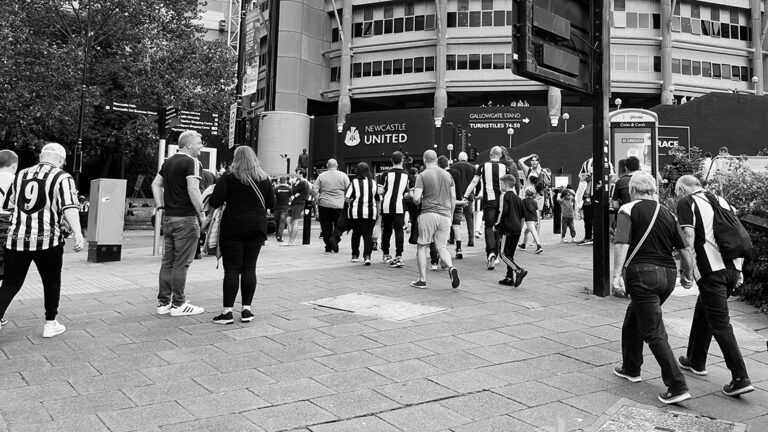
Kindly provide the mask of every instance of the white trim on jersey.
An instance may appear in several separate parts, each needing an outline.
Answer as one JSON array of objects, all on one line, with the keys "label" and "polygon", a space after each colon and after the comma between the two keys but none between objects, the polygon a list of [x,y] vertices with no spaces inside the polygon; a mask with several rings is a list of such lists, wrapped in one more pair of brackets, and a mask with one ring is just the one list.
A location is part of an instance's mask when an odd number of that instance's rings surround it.
[{"label": "white trim on jersey", "polygon": [[[713,226],[714,220],[714,211],[707,198],[699,193],[695,193],[690,196],[693,198],[692,203],[693,224],[694,232],[698,235],[703,232],[704,236],[704,241],[700,248],[695,248],[696,256],[705,255],[709,266],[712,272],[723,270],[728,268],[725,261],[719,251],[715,239]],[[724,198],[717,196],[716,197],[721,207],[732,211],[733,209]],[[743,262],[743,257],[732,260],[733,267],[741,272]],[[694,275],[696,279],[701,278],[700,269],[696,266]],[[706,203],[702,206],[698,203]]]},{"label": "white trim on jersey", "polygon": [[394,169],[389,171],[385,174],[384,186],[384,192],[382,200],[382,214],[405,214],[405,209],[403,201],[403,197],[408,187],[408,174],[403,170],[395,171]]}]

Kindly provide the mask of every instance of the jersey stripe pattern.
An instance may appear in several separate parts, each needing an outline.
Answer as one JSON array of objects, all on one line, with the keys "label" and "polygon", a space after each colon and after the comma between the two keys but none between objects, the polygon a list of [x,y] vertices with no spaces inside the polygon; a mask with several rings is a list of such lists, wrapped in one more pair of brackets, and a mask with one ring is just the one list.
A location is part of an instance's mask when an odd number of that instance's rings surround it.
[{"label": "jersey stripe pattern", "polygon": [[483,189],[483,202],[494,201],[501,197],[500,182],[500,178],[508,173],[506,165],[498,161],[490,161],[484,163],[480,168],[478,176],[479,175],[482,181]]},{"label": "jersey stripe pattern", "polygon": [[377,187],[374,181],[370,179],[361,179],[355,178],[350,184],[347,190],[346,196],[350,201],[350,218],[355,219],[377,219],[377,204],[376,202],[379,198],[377,191]]},{"label": "jersey stripe pattern", "polygon": [[[719,270],[729,269],[742,271],[743,257],[732,260],[723,258],[717,247],[713,228],[714,218],[714,211],[711,205],[703,193],[694,193],[680,201],[685,204],[678,207],[681,227],[692,227],[695,233],[694,248],[697,264],[694,275],[697,279]],[[726,209],[733,210],[724,198],[716,196],[720,206]]]},{"label": "jersey stripe pattern", "polygon": [[382,213],[387,214],[404,214],[405,212],[403,200],[403,196],[408,186],[408,174],[402,170],[394,169],[387,172],[384,178],[383,188],[384,192],[383,197]]},{"label": "jersey stripe pattern", "polygon": [[19,251],[33,251],[50,249],[63,243],[61,224],[64,211],[69,208],[78,208],[78,195],[74,180],[70,174],[47,163],[42,163],[23,170],[18,173],[11,190],[12,196],[11,205],[15,207],[6,244],[7,249]]}]

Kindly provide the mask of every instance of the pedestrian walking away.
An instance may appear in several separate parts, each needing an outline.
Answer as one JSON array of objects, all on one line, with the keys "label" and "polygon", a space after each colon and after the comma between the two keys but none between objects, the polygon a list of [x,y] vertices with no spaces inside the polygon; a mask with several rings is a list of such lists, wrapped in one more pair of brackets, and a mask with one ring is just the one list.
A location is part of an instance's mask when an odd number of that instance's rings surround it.
[{"label": "pedestrian walking away", "polygon": [[449,173],[437,165],[437,154],[432,150],[428,150],[422,155],[426,169],[417,176],[412,198],[415,204],[421,204],[421,212],[418,219],[417,263],[419,272],[419,279],[410,283],[413,288],[427,288],[427,282],[426,274],[427,268],[427,253],[430,243],[435,242],[440,260],[447,266],[452,288],[457,288],[460,284],[458,271],[452,264],[451,256],[447,249],[447,243],[456,199],[453,179]]},{"label": "pedestrian walking away", "polygon": [[519,245],[520,249],[525,250],[528,242],[528,234],[530,233],[536,245],[535,253],[540,254],[543,250],[538,233],[537,225],[539,221],[540,213],[537,207],[537,202],[535,198],[535,193],[534,189],[529,187],[529,188],[525,190],[525,199],[523,199],[523,204],[525,211],[524,215],[525,221],[525,226],[523,230],[523,237],[522,241]]},{"label": "pedestrian walking away", "polygon": [[506,175],[501,178],[502,196],[500,202],[500,213],[494,228],[501,234],[500,259],[508,266],[505,278],[499,281],[500,285],[519,287],[529,271],[524,269],[515,262],[514,256],[522,230],[525,225],[525,208],[515,189],[518,180],[513,175]]},{"label": "pedestrian walking away", "polygon": [[241,293],[241,321],[250,322],[255,317],[251,311],[251,305],[257,285],[256,267],[260,251],[267,238],[267,211],[275,206],[274,190],[268,175],[262,168],[252,148],[240,145],[235,151],[230,169],[217,183],[210,200],[211,206],[218,208],[226,203],[223,213],[219,238],[224,269],[223,289],[223,312],[212,319],[215,323],[228,324],[234,322],[233,311],[238,289]]},{"label": "pedestrian walking away", "polygon": [[699,291],[693,317],[686,355],[677,359],[683,368],[698,375],[706,375],[706,361],[711,341],[713,336],[719,346],[726,364],[731,373],[732,380],[721,389],[727,396],[735,396],[754,391],[731,324],[727,300],[739,283],[744,258],[730,259],[723,257],[717,247],[714,219],[714,211],[711,202],[715,202],[728,211],[734,211],[724,198],[715,196],[704,191],[698,179],[690,175],[684,175],[676,182],[677,214],[688,245],[693,247],[696,259],[696,266],[694,274]]},{"label": "pedestrian walking away", "polygon": [[334,159],[329,159],[326,165],[327,170],[319,175],[315,181],[313,187],[312,192],[318,205],[319,220],[326,253],[339,253],[338,242],[341,238],[336,236],[336,225],[341,215],[345,200],[345,195],[350,183],[348,176],[338,170],[338,162]]},{"label": "pedestrian walking away", "polygon": [[680,402],[691,398],[686,381],[676,361],[669,343],[662,316],[662,306],[674,289],[676,282],[677,268],[672,254],[675,249],[680,252],[682,267],[681,283],[687,288],[692,287],[693,267],[692,251],[686,245],[679,225],[669,210],[656,201],[656,183],[652,176],[644,172],[636,172],[628,183],[633,201],[621,207],[618,215],[617,228],[613,241],[616,245],[613,272],[616,278],[624,277],[624,282],[631,301],[627,308],[622,329],[622,365],[614,368],[614,374],[631,382],[641,382],[641,368],[643,361],[643,342],[647,342],[659,365],[666,390],[657,396],[660,401],[667,404]]},{"label": "pedestrian walking away", "polygon": [[375,181],[370,178],[370,170],[366,162],[359,162],[356,168],[356,176],[348,188],[346,194],[346,199],[349,204],[349,217],[352,224],[351,246],[352,250],[351,262],[358,262],[360,258],[360,241],[362,237],[364,247],[363,252],[364,265],[368,266],[372,264],[371,256],[373,248],[372,232],[377,218],[378,202],[380,198]]},{"label": "pedestrian walking away", "polygon": [[275,193],[275,224],[276,228],[275,233],[276,240],[279,244],[283,242],[283,234],[287,226],[287,221],[290,211],[291,188],[288,184],[288,178],[285,176],[281,176],[278,181],[278,185],[274,187]]},{"label": "pedestrian walking away", "polygon": [[[390,157],[394,167],[382,175],[379,187],[379,193],[382,198],[381,213],[382,234],[381,239],[382,261],[394,268],[399,268],[403,266],[405,211],[404,195],[408,190],[408,175],[403,166],[404,154],[396,150]],[[394,232],[395,239],[395,256],[390,255],[391,237]]]},{"label": "pedestrian walking away", "polygon": [[297,169],[297,177],[295,182],[291,189],[291,197],[290,208],[286,223],[287,223],[289,239],[288,242],[283,242],[282,245],[287,246],[294,246],[296,239],[300,220],[302,219],[307,200],[309,196],[311,188],[306,178],[306,171],[302,169]]},{"label": "pedestrian walking away", "polygon": [[173,316],[194,315],[204,313],[204,308],[188,303],[185,292],[187,272],[197,250],[201,224],[205,221],[205,217],[199,185],[202,178],[202,165],[198,159],[203,147],[201,135],[194,131],[185,131],[178,137],[179,152],[167,159],[153,181],[152,186],[153,195],[163,224],[164,240],[164,250],[159,276],[158,304],[156,310],[157,314],[169,314]]},{"label": "pedestrian walking away", "polygon": [[[474,216],[472,206],[474,199],[474,193],[467,195],[467,200],[459,199],[454,210],[452,225],[452,233],[454,238],[456,255],[456,259],[463,259],[461,225],[463,220],[467,220],[467,241],[466,245],[470,247],[474,246]],[[463,194],[471,183],[475,175],[475,167],[467,162],[467,154],[461,151],[458,156],[459,162],[455,163],[449,168],[449,172],[452,176],[454,181],[456,197],[463,197]]]},{"label": "pedestrian walking away", "polygon": [[[2,201],[4,210],[13,212],[4,248],[5,272],[0,290],[0,328],[5,325],[5,312],[25,282],[30,265],[34,262],[43,284],[45,315],[45,323],[43,327],[43,337],[48,338],[64,333],[67,328],[56,320],[60,299],[65,226],[67,222],[75,241],[73,248],[76,253],[84,248],[84,240],[79,221],[78,198],[75,182],[71,175],[62,170],[66,160],[66,152],[63,146],[57,143],[48,143],[42,149],[39,156],[39,163],[18,173]],[[0,154],[0,167],[13,167],[19,159],[3,150]],[[6,168],[0,178],[3,186],[9,172]]]}]

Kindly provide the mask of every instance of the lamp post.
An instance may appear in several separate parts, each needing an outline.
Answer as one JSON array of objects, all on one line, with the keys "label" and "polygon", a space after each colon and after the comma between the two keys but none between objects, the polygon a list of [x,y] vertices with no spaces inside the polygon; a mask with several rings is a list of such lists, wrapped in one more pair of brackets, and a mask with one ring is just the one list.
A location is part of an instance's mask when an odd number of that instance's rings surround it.
[{"label": "lamp post", "polygon": [[86,85],[88,73],[88,65],[91,40],[93,34],[91,30],[91,25],[90,3],[86,12],[86,32],[82,73],[80,96],[80,101],[78,127],[78,133],[77,140],[73,154],[73,170],[75,185],[79,190],[79,179],[82,168],[82,149],[85,109],[85,101]]},{"label": "lamp post", "polygon": [[512,147],[512,139],[515,132],[513,128],[508,128],[507,131],[507,133],[509,137],[509,149],[513,148]]},{"label": "lamp post", "polygon": [[562,117],[564,121],[564,132],[567,133],[568,131],[567,124],[568,126],[568,121],[570,117],[568,113],[563,113]]},{"label": "lamp post", "polygon": [[759,77],[757,76],[753,76],[751,79],[751,81],[753,85],[753,90],[754,90],[756,95],[758,95],[758,89]]},{"label": "lamp post", "polygon": [[618,98],[615,99],[615,103],[617,106],[617,110],[619,110],[621,109],[622,101],[623,103],[622,99]]},{"label": "lamp post", "polygon": [[454,150],[454,145],[452,144],[448,144],[446,147],[449,152],[449,160],[451,160],[453,159],[452,154],[453,148]]}]

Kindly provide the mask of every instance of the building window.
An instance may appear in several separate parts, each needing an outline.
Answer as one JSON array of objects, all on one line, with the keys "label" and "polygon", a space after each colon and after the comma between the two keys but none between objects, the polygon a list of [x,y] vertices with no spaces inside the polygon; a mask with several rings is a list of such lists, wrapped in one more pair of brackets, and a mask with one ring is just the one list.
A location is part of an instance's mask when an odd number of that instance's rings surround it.
[{"label": "building window", "polygon": [[720,20],[720,11],[718,7],[714,5],[710,7],[711,16],[711,20],[715,22],[719,22]]},{"label": "building window", "polygon": [[687,17],[682,17],[681,20],[681,31],[685,33],[691,33],[691,19]]},{"label": "building window", "polygon": [[466,55],[457,55],[457,70],[464,70],[468,69],[468,56]]},{"label": "building window", "polygon": [[470,54],[469,57],[469,69],[472,70],[479,70],[480,68],[480,54]]},{"label": "building window", "polygon": [[435,24],[436,19],[434,18],[437,17],[433,14],[430,14],[425,16],[425,30],[435,30],[436,27]]},{"label": "building window", "polygon": [[513,18],[512,11],[507,11],[506,14],[506,25],[508,26],[512,26],[513,22]]},{"label": "building window", "polygon": [[682,62],[682,74],[685,75],[691,75],[691,60],[687,59],[683,59]]},{"label": "building window", "polygon": [[482,0],[481,3],[481,9],[484,10],[493,10],[493,0]]},{"label": "building window", "polygon": [[[746,26],[738,26],[739,30],[739,39],[743,41],[748,41],[752,39],[748,37],[748,27]],[[732,26],[732,28],[736,27],[737,26]]]},{"label": "building window", "polygon": [[446,24],[448,28],[453,28],[457,27],[457,13],[455,12],[448,12],[447,15],[447,24]]},{"label": "building window", "polygon": [[353,28],[353,37],[357,38],[359,37],[363,37],[363,28],[364,24],[362,23],[354,23]]},{"label": "building window", "polygon": [[701,35],[701,20],[697,19],[692,19],[691,22],[691,33],[697,35]]},{"label": "building window", "polygon": [[407,58],[409,59],[404,59],[403,73],[413,73],[413,59],[411,58]]},{"label": "building window", "polygon": [[712,74],[712,64],[709,62],[702,62],[701,64],[702,70],[702,74],[701,72],[702,77],[709,78],[711,78]]},{"label": "building window", "polygon": [[615,55],[614,58],[614,70],[619,71],[624,71],[626,67],[625,64],[625,55]]},{"label": "building window", "polygon": [[382,61],[374,61],[372,64],[372,76],[376,77],[377,76],[381,76],[382,74]]},{"label": "building window", "polygon": [[672,72],[678,74],[682,73],[681,72],[681,62],[679,58],[672,58]]},{"label": "building window", "polygon": [[731,69],[731,79],[735,81],[739,81],[740,79],[740,67],[738,66],[732,66]]},{"label": "building window", "polygon": [[494,26],[498,27],[501,26],[505,26],[505,11],[494,11],[493,14],[493,18]]},{"label": "building window", "polygon": [[716,78],[717,79],[721,78],[721,65],[719,64],[713,63],[712,66],[712,78]]},{"label": "building window", "polygon": [[731,38],[730,29],[730,25],[726,23],[720,23],[721,35],[722,38]]},{"label": "building window", "polygon": [[373,12],[374,12],[372,7],[365,7],[363,11],[363,20],[366,21],[372,21],[373,19]]},{"label": "building window", "polygon": [[365,77],[370,77],[371,75],[371,63],[369,62],[365,62],[367,63],[363,63],[363,72],[362,76]]},{"label": "building window", "polygon": [[457,3],[458,10],[459,12],[468,11],[469,11],[469,0],[458,0],[458,5]]},{"label": "building window", "polygon": [[671,30],[673,31],[680,32],[681,30],[681,18],[678,16],[673,16],[672,19],[672,23]]},{"label": "building window", "polygon": [[650,57],[648,56],[639,56],[638,61],[638,68],[639,72],[650,72]]},{"label": "building window", "polygon": [[493,69],[498,70],[504,69],[504,54],[502,54],[496,53],[498,54],[493,54]]},{"label": "building window", "polygon": [[454,55],[448,54],[450,55],[446,55],[446,70],[456,70],[456,55]]},{"label": "building window", "polygon": [[338,42],[339,40],[339,29],[335,27],[333,28],[332,29],[331,40],[332,44],[334,42]]},{"label": "building window", "polygon": [[407,17],[406,17],[404,22],[405,30],[406,32],[413,31],[414,29],[414,17],[410,16],[409,16]]},{"label": "building window", "polygon": [[505,69],[512,69],[513,62],[513,58],[512,54],[505,54]]},{"label": "building window", "polygon": [[469,13],[467,12],[458,12],[457,15],[457,26],[460,27],[468,27],[469,25]]},{"label": "building window", "polygon": [[750,71],[752,71],[745,66],[743,66],[739,69],[741,69],[741,81],[749,81],[750,77]]},{"label": "building window", "polygon": [[390,34],[394,32],[394,20],[392,19],[387,19],[385,20],[384,21],[384,34]]},{"label": "building window", "polygon": [[395,75],[399,75],[403,73],[403,60],[401,59],[397,59],[393,60],[393,74]]},{"label": "building window", "polygon": [[638,26],[638,14],[634,12],[627,12],[626,15],[626,28],[637,28]]},{"label": "building window", "polygon": [[659,56],[654,56],[653,59],[653,71],[656,72],[661,72],[661,57]]},{"label": "building window", "polygon": [[425,72],[433,72],[435,69],[435,59],[434,55],[429,57],[425,57],[425,63],[424,68]]},{"label": "building window", "polygon": [[614,11],[626,11],[626,7],[625,0],[614,0]]},{"label": "building window", "polygon": [[701,74],[701,62],[699,61],[692,61],[691,66],[692,64],[692,76],[700,76]]},{"label": "building window", "polygon": [[629,72],[633,72],[633,73],[638,71],[638,57],[635,55],[627,55],[626,58],[626,71]]},{"label": "building window", "polygon": [[331,71],[331,82],[336,82],[340,81],[340,67],[332,67],[330,73]]},{"label": "building window", "polygon": [[652,28],[656,30],[659,30],[661,25],[661,18],[660,14],[654,14],[656,13],[652,14]]},{"label": "building window", "polygon": [[404,20],[401,16],[401,18],[395,18],[393,22],[394,32],[397,33],[402,33],[404,30]]},{"label": "building window", "polygon": [[363,23],[363,37],[369,37],[373,35],[373,24],[372,20],[367,22]]},{"label": "building window", "polygon": [[413,69],[414,73],[419,73],[424,72],[424,57],[417,57],[413,59],[414,64]]},{"label": "building window", "polygon": [[489,11],[483,11],[482,14],[482,19],[481,17],[482,23],[480,24],[484,27],[488,27],[493,26],[493,12]]},{"label": "building window", "polygon": [[641,13],[639,14],[638,15],[638,28],[645,29],[650,29],[650,14],[646,13]]},{"label": "building window", "polygon": [[392,73],[392,60],[385,60],[387,61],[383,61],[383,75],[391,75]]},{"label": "building window", "polygon": [[481,57],[481,68],[484,69],[488,69],[488,70],[492,69],[492,61],[493,55],[491,54],[482,54]]},{"label": "building window", "polygon": [[415,30],[417,31],[421,31],[425,30],[425,19],[424,15],[419,15],[415,16]]},{"label": "building window", "polygon": [[725,79],[731,79],[731,70],[730,66],[726,64],[722,64],[721,66],[722,78]]},{"label": "building window", "polygon": [[691,4],[691,18],[701,18],[700,5],[700,4],[695,2]]},{"label": "building window", "polygon": [[481,25],[481,12],[479,11],[471,11],[469,12],[470,16],[469,23],[470,23],[470,27],[480,27]]},{"label": "building window", "polygon": [[734,8],[730,8],[730,23],[738,25],[739,23],[739,13],[738,9]]},{"label": "building window", "polygon": [[362,64],[360,63],[354,63],[353,66],[353,72],[352,74],[353,78],[358,78],[362,77]]},{"label": "building window", "polygon": [[385,4],[383,12],[384,12],[384,19],[390,19],[394,17],[394,9],[393,5],[389,4],[390,5]]},{"label": "building window", "polygon": [[709,36],[711,35],[711,31],[712,25],[711,27],[711,22],[706,20],[702,20],[701,23],[701,34],[705,36]]},{"label": "building window", "polygon": [[383,21],[381,20],[377,20],[375,21],[374,22],[374,35],[379,35],[383,34]]},{"label": "building window", "polygon": [[415,6],[414,5],[414,0],[405,0],[404,15],[406,16],[410,16],[414,15]]}]

